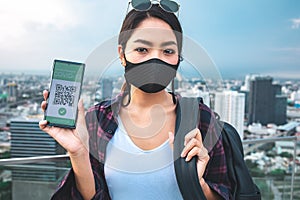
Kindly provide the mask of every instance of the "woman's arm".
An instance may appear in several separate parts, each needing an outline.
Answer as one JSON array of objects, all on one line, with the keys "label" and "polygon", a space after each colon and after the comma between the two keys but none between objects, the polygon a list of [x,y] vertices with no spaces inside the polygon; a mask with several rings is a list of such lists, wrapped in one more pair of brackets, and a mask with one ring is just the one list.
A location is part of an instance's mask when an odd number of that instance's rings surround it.
[{"label": "woman's arm", "polygon": [[[39,123],[40,128],[47,133],[57,141],[69,154],[72,165],[73,170],[77,189],[80,193],[84,199],[91,199],[95,194],[95,183],[91,165],[89,156],[88,133],[86,126],[85,115],[83,104],[82,100],[80,100],[78,106],[78,113],[77,124],[76,129],[61,128],[47,125],[47,121],[43,120]],[[48,92],[44,91],[43,93],[45,101],[42,102],[41,106],[44,111],[47,105]]]},{"label": "woman's arm", "polygon": [[75,155],[70,155],[70,158],[75,177],[76,185],[76,186],[78,190],[81,194],[84,199],[88,200],[92,199],[96,192],[95,189],[95,183],[91,165],[89,156],[89,152],[85,149],[83,149],[82,152],[79,152]]}]

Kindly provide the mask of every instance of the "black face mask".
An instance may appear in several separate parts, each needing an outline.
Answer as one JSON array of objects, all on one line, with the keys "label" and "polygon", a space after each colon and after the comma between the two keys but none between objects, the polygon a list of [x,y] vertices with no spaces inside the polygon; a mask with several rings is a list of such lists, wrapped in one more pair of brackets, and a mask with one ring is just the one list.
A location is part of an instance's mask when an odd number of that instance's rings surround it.
[{"label": "black face mask", "polygon": [[125,73],[125,78],[128,83],[133,85],[138,88],[147,93],[155,93],[161,91],[167,87],[172,80],[176,76],[176,72],[179,65],[179,62],[175,65],[170,64],[156,58],[155,58],[139,63],[131,63],[126,60]]}]

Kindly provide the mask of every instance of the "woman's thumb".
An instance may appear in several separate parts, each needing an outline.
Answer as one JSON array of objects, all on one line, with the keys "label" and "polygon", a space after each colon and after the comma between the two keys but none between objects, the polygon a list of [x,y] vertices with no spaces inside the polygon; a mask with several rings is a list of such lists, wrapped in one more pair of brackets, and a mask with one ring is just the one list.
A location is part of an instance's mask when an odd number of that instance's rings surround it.
[{"label": "woman's thumb", "polygon": [[77,121],[80,123],[85,122],[85,112],[83,104],[83,99],[81,98],[78,103],[78,114],[77,118],[78,116]]}]

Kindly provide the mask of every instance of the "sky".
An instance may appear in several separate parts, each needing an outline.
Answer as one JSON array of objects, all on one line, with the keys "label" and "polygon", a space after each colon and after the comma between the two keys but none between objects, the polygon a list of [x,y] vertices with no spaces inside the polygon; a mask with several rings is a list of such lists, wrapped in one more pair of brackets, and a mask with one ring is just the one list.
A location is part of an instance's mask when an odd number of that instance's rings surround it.
[{"label": "sky", "polygon": [[[192,40],[204,49],[213,61],[220,73],[225,78],[241,77],[251,73],[268,75],[281,78],[300,79],[300,0],[253,0],[249,1],[231,0],[204,1],[200,0],[180,0],[180,6],[179,19],[183,28],[184,36]],[[60,59],[84,62],[95,49],[118,34],[122,21],[125,16],[128,2],[127,0],[115,0],[109,1],[95,0],[0,0],[0,72],[49,72],[54,59]]]}]

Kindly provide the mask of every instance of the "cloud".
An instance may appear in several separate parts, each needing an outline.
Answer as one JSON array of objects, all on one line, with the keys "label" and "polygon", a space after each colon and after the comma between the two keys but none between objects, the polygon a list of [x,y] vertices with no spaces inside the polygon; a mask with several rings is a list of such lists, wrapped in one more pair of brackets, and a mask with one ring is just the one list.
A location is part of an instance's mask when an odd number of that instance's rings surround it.
[{"label": "cloud", "polygon": [[269,50],[276,52],[279,52],[284,53],[282,52],[293,54],[300,55],[300,47],[283,47],[279,48],[273,48]]},{"label": "cloud", "polygon": [[23,0],[5,0],[0,2],[0,40],[1,46],[10,46],[14,44],[14,41],[18,40],[24,36],[36,30],[62,30],[70,28],[76,26],[81,21],[73,10],[69,1],[53,0],[49,1],[31,0],[21,1]]},{"label": "cloud", "polygon": [[300,18],[293,18],[295,19],[291,19],[292,23],[292,24],[291,28],[294,29],[299,29],[300,25]]},{"label": "cloud", "polygon": [[[63,58],[68,58],[73,59],[78,57],[82,51],[73,41],[74,30],[79,29],[80,25],[84,23],[82,19],[83,12],[80,9],[81,1],[75,0],[53,0],[49,1],[31,0],[0,0],[0,71],[22,71],[30,69],[38,70],[43,69],[49,70],[53,59],[59,56]],[[74,50],[78,48],[78,53]]]},{"label": "cloud", "polygon": [[263,74],[271,76],[275,78],[293,79],[295,79],[299,80],[300,76],[299,78],[299,69],[298,71],[292,70],[277,70],[272,69],[272,71],[266,72]]},{"label": "cloud", "polygon": [[[53,0],[49,1],[33,0],[0,0],[0,71],[8,72],[14,70],[50,70],[53,58],[80,61],[84,61],[88,55],[101,41],[117,34],[126,8],[127,2],[123,0],[115,0],[117,4],[105,4],[98,0]],[[117,11],[113,14],[112,15],[112,11]]]}]

